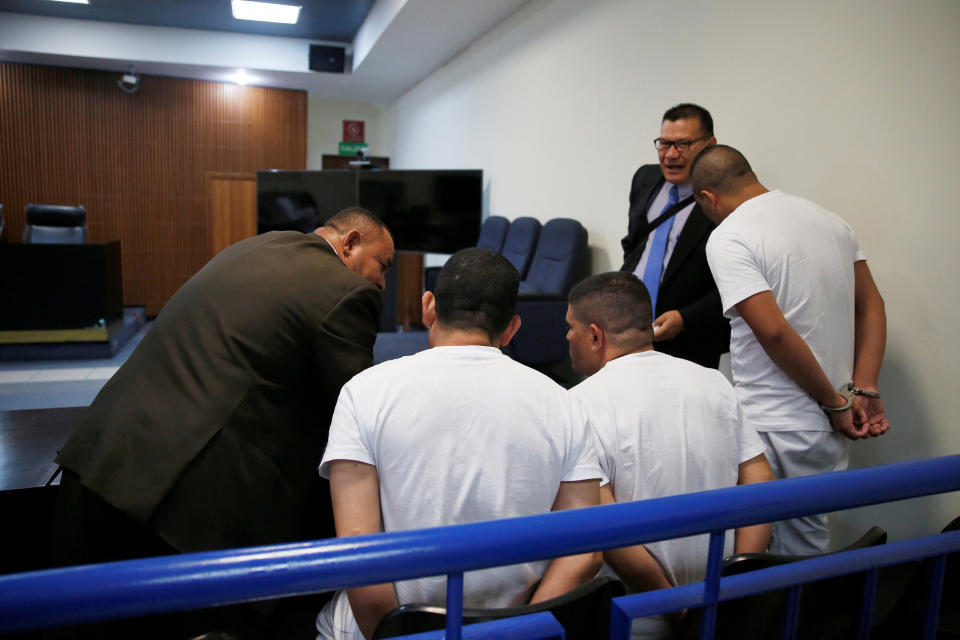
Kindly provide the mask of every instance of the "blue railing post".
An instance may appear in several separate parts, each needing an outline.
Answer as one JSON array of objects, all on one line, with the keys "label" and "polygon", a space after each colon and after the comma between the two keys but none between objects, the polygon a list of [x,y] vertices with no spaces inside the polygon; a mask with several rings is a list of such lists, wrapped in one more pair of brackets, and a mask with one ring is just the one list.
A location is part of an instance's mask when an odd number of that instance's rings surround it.
[{"label": "blue railing post", "polygon": [[946,555],[941,555],[931,559],[928,564],[930,578],[927,590],[927,599],[923,627],[923,638],[931,640],[935,638],[939,621],[939,611],[942,592],[942,585],[945,571]]},{"label": "blue railing post", "polygon": [[873,611],[878,573],[878,569],[872,569],[865,572],[862,593],[857,640],[869,640],[871,623],[872,623]]},{"label": "blue railing post", "polygon": [[447,576],[446,621],[446,640],[461,640],[462,635],[463,595],[463,572],[452,573]]},{"label": "blue railing post", "polygon": [[782,620],[781,635],[781,640],[793,640],[796,636],[799,617],[799,610],[802,594],[802,588],[799,586],[794,586],[787,589],[785,606]]},{"label": "blue railing post", "polygon": [[711,532],[709,542],[709,549],[704,586],[706,606],[703,607],[700,624],[700,640],[712,640],[715,636],[717,605],[719,598],[719,587],[724,549],[725,530]]},{"label": "blue railing post", "polygon": [[610,623],[609,640],[629,640],[632,621],[630,617],[617,602],[611,601]]},{"label": "blue railing post", "polygon": [[[461,601],[450,605],[450,617],[462,618],[462,577],[465,572],[676,538],[862,506],[960,490],[960,454],[931,459],[761,483],[641,501],[444,527],[318,541],[160,557],[0,576],[0,634],[6,634],[296,595],[451,574]],[[718,585],[723,537],[711,534],[707,581],[617,598],[617,604],[630,619],[701,607],[715,607],[718,602],[909,561],[960,552],[960,530],[791,563],[721,579]],[[936,628],[944,560],[935,562],[925,621],[927,637],[933,637]]]}]

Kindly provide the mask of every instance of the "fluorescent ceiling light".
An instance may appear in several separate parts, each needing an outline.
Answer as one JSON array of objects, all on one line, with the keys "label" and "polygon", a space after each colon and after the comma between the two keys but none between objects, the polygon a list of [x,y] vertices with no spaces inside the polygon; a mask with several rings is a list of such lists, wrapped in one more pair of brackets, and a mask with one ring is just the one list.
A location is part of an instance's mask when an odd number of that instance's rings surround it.
[{"label": "fluorescent ceiling light", "polygon": [[262,21],[279,23],[294,24],[298,21],[301,5],[286,5],[264,2],[259,2],[243,0],[232,0],[232,6],[233,16],[237,19]]},{"label": "fluorescent ceiling light", "polygon": [[241,85],[245,85],[253,81],[255,79],[248,74],[244,69],[240,69],[228,79],[236,83]]},{"label": "fluorescent ceiling light", "polygon": [[72,3],[83,4],[89,4],[89,0],[53,0],[55,1]]}]

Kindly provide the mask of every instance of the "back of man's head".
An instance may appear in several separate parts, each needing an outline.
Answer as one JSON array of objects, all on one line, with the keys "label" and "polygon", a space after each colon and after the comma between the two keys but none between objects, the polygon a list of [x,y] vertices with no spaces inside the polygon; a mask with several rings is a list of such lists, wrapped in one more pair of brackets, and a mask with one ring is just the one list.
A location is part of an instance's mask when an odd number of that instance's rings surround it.
[{"label": "back of man's head", "polygon": [[482,330],[491,338],[499,337],[507,328],[514,313],[520,280],[518,272],[508,260],[491,250],[476,247],[460,250],[449,259],[439,273],[435,287],[436,310],[438,322],[445,328],[468,331]]},{"label": "back of man's head", "polygon": [[619,351],[626,353],[649,346],[652,342],[652,313],[650,296],[644,284],[633,274],[621,272],[609,272],[588,277],[572,287],[568,297],[570,309],[577,321],[587,325],[595,324],[604,331],[609,342]]},{"label": "back of man's head", "polygon": [[357,229],[364,233],[383,232],[390,234],[389,229],[377,216],[367,209],[357,206],[351,206],[341,210],[326,220],[324,226],[332,228],[342,234],[352,229]]},{"label": "back of man's head", "polygon": [[663,116],[662,121],[666,121],[675,122],[682,119],[697,119],[700,123],[703,136],[710,136],[714,135],[712,117],[708,110],[698,105],[690,103],[681,103],[667,110]]},{"label": "back of man's head", "polygon": [[724,194],[734,193],[757,182],[757,178],[746,158],[736,149],[727,145],[712,145],[700,152],[693,162],[691,169],[692,182],[694,194],[706,189],[715,193]]}]

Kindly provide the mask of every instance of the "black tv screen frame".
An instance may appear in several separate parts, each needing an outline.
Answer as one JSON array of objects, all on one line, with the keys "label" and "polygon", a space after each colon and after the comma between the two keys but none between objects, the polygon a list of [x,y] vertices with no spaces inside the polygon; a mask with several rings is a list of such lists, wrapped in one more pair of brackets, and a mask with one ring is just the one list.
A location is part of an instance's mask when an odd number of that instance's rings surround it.
[{"label": "black tv screen frame", "polygon": [[314,171],[266,171],[257,173],[258,211],[258,232],[287,228],[308,231],[319,226],[339,210],[349,206],[360,206],[370,210],[384,221],[391,230],[398,251],[451,254],[462,248],[476,245],[482,219],[483,170],[439,170],[336,170]]}]

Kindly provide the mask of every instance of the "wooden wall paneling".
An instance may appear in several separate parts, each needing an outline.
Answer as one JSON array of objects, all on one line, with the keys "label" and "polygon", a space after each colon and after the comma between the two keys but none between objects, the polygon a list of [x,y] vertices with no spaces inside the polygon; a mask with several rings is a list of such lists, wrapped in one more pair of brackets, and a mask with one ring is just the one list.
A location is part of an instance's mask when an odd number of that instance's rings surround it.
[{"label": "wooden wall paneling", "polygon": [[210,250],[209,257],[211,258],[223,249],[236,242],[256,235],[257,231],[256,175],[237,173],[215,173],[208,176],[210,199]]},{"label": "wooden wall paneling", "polygon": [[140,90],[130,95],[117,88],[118,73],[4,63],[0,63],[0,200],[5,206],[4,241],[13,242],[22,238],[25,205],[30,202],[57,204],[83,204],[87,209],[89,242],[122,241],[124,304],[145,304],[149,315],[157,314],[172,293],[210,258],[214,219],[210,216],[212,192],[207,176],[223,172],[251,174],[263,169],[306,169],[306,93],[155,76],[142,76]]}]

